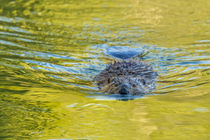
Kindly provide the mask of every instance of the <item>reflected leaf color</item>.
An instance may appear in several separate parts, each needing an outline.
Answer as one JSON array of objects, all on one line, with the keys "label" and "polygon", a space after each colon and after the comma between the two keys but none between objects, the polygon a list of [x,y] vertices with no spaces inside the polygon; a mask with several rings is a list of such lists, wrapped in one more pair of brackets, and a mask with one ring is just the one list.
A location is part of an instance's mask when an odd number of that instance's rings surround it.
[{"label": "reflected leaf color", "polygon": [[[5,140],[39,139],[44,140],[135,140],[143,139],[166,140],[180,139],[205,140],[210,139],[210,37],[210,1],[206,0],[172,0],[118,0],[114,1],[102,0],[17,0],[13,1],[1,0],[0,9],[0,133],[0,139]],[[137,98],[133,100],[123,101],[107,97],[97,89],[92,79],[97,74],[109,63],[114,59],[105,53],[110,46],[128,46],[149,52],[145,57],[145,61],[152,64],[154,68],[159,74],[157,89],[152,93],[142,98]]]}]

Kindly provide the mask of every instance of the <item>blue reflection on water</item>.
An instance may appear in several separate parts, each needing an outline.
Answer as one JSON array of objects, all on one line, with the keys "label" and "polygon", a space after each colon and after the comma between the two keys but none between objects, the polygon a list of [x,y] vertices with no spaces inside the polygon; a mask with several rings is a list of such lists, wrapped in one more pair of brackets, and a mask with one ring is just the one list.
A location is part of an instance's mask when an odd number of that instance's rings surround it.
[{"label": "blue reflection on water", "polygon": [[144,51],[142,49],[138,48],[132,48],[128,46],[112,46],[108,48],[107,49],[105,53],[106,53],[106,54],[116,58],[124,59],[128,59],[136,56],[143,53]]}]

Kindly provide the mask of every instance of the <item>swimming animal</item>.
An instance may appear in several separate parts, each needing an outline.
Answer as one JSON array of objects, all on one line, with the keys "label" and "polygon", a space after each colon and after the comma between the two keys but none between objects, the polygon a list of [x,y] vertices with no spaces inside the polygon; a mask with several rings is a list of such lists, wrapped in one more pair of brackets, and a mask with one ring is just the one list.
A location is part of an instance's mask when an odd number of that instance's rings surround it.
[{"label": "swimming animal", "polygon": [[123,60],[118,60],[111,63],[107,65],[105,69],[101,71],[98,75],[96,75],[94,79],[99,89],[110,94],[114,94],[129,95],[127,94],[134,95],[142,95],[148,93],[149,93],[156,88],[156,83],[158,76],[157,72],[155,72],[150,64],[148,64],[142,60],[128,59],[121,59]]}]

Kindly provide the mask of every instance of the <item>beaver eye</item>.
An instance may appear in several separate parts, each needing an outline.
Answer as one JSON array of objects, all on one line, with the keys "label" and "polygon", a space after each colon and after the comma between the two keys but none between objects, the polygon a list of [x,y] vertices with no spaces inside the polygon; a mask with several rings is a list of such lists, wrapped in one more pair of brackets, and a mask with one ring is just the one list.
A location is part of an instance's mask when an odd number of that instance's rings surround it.
[{"label": "beaver eye", "polygon": [[110,78],[108,78],[108,83],[110,83]]}]

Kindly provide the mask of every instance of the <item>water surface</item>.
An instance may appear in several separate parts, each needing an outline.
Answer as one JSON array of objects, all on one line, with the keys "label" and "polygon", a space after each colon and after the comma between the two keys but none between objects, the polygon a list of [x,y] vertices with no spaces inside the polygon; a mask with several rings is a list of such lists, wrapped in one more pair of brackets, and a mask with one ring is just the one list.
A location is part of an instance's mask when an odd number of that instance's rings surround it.
[{"label": "water surface", "polygon": [[[38,139],[49,140],[53,139],[96,140],[110,140],[167,139],[185,139],[206,140],[210,138],[210,29],[210,1],[204,0],[185,1],[177,0],[172,1],[164,0],[149,1],[145,0],[118,0],[114,1],[100,0],[68,1],[62,0],[58,1],[52,0],[19,0],[13,1],[1,0],[0,11],[0,125],[0,139],[10,140],[17,139]],[[111,46],[128,46],[150,52],[144,59],[151,63],[160,76],[157,89],[152,93],[144,97],[126,101],[120,101],[103,95],[96,87],[92,81],[93,77],[103,69],[107,63],[111,62],[113,58],[103,52]]]}]

